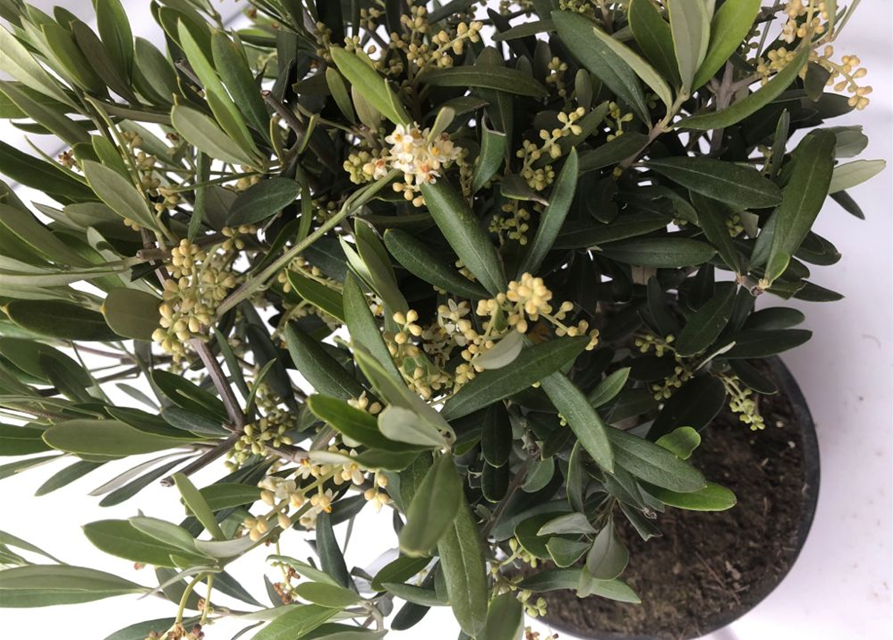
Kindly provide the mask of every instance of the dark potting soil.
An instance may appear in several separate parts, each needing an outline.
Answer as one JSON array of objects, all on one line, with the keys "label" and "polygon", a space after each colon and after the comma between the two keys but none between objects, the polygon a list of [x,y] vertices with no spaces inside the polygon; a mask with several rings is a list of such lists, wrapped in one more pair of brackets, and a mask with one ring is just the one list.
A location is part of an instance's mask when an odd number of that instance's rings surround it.
[{"label": "dark potting soil", "polygon": [[806,477],[800,425],[795,421],[789,399],[782,394],[760,397],[760,405],[767,427],[755,433],[731,414],[721,414],[702,434],[702,443],[693,456],[693,462],[708,478],[733,490],[739,500],[735,508],[721,513],[701,513],[669,508],[656,521],[664,536],[644,542],[629,525],[619,532],[630,550],[630,564],[622,576],[641,597],[641,605],[619,603],[597,597],[579,598],[567,590],[543,594],[548,604],[547,623],[585,637],[611,639],[625,636],[679,640],[695,638],[727,624],[761,600],[786,573],[798,554],[798,531],[805,506]]}]

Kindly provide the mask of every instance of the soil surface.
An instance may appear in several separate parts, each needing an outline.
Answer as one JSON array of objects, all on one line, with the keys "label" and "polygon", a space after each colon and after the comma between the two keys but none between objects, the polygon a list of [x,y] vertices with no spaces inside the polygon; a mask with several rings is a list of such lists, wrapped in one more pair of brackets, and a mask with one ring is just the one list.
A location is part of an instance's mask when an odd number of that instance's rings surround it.
[{"label": "soil surface", "polygon": [[[579,599],[572,592],[560,591],[543,594],[548,603],[547,622],[557,628],[586,637],[602,639],[630,638],[680,640],[700,637],[736,619],[768,594],[787,572],[799,552],[799,527],[807,503],[804,499],[807,489],[801,428],[794,419],[792,407],[783,392],[773,396],[760,396],[760,406],[767,428],[755,433],[730,414],[722,414],[702,434],[702,443],[693,456],[693,462],[708,478],[733,490],[738,498],[737,507],[722,513],[701,513],[668,508],[656,521],[664,536],[644,542],[629,525],[619,532],[630,550],[630,564],[622,576],[636,591],[643,601],[637,606],[594,597]],[[627,521],[618,517],[618,526]]]}]

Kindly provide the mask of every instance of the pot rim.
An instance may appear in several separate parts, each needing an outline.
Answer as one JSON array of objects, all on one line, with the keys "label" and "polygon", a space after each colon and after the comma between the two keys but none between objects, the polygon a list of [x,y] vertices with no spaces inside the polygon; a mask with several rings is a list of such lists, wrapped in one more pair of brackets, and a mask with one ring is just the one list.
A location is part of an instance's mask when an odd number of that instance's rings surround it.
[{"label": "pot rim", "polygon": [[[709,627],[705,628],[700,636],[687,638],[693,640],[720,630],[735,622],[754,609],[768,597],[786,578],[795,565],[806,542],[816,513],[820,482],[820,457],[818,439],[813,418],[804,395],[792,373],[777,355],[764,360],[768,366],[778,386],[778,392],[786,395],[790,403],[793,416],[801,427],[800,434],[800,446],[803,452],[804,475],[803,512],[797,532],[797,542],[792,559],[786,571],[778,576],[776,581],[763,590],[752,604],[730,610],[727,614],[718,616]],[[602,632],[595,636],[559,619],[553,620],[546,618],[545,622],[556,630],[593,640],[666,640],[655,636],[630,635],[613,632]]]}]

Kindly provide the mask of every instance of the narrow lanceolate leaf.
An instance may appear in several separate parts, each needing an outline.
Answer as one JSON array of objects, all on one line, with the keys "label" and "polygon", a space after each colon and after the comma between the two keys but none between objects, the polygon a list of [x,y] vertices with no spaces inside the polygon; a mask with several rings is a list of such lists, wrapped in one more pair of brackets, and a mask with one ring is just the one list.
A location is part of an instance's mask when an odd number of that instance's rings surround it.
[{"label": "narrow lanceolate leaf", "polygon": [[791,259],[809,232],[825,201],[834,169],[834,150],[837,137],[831,132],[818,130],[809,134],[798,147],[794,155],[794,167],[790,178],[784,190],[782,202],[774,214],[775,222],[765,278],[771,283],[787,269]]},{"label": "narrow lanceolate leaf", "polygon": [[291,606],[287,612],[276,617],[253,636],[254,640],[296,640],[308,634],[339,613],[340,609],[313,604]]},{"label": "narrow lanceolate leaf", "polygon": [[57,82],[34,58],[25,46],[5,28],[0,28],[0,68],[18,81],[32,89],[63,103],[73,106],[73,101],[66,94]]},{"label": "narrow lanceolate leaf", "polygon": [[71,340],[92,341],[109,341],[121,338],[109,328],[101,314],[78,305],[57,300],[28,300],[23,299],[10,301],[2,309],[14,324],[35,333],[47,337]]},{"label": "narrow lanceolate leaf", "polygon": [[755,168],[702,157],[675,157],[647,161],[647,166],[651,169],[690,190],[742,209],[768,208],[777,205],[781,200],[781,190],[773,183],[761,175]]},{"label": "narrow lanceolate leaf", "polygon": [[726,286],[718,285],[716,294],[694,314],[687,319],[685,326],[679,335],[675,348],[680,356],[692,356],[709,347],[718,337],[728,322],[737,292],[737,287],[731,283],[722,283]]},{"label": "narrow lanceolate leaf", "polygon": [[692,492],[702,490],[706,485],[706,481],[700,472],[665,449],[647,440],[616,429],[610,429],[609,434],[614,450],[616,462],[638,478],[655,485],[678,492]]},{"label": "narrow lanceolate leaf", "polygon": [[343,306],[342,295],[337,291],[321,283],[304,276],[295,271],[289,270],[286,278],[296,294],[322,311],[332,316],[340,321],[345,323],[345,314]]},{"label": "narrow lanceolate leaf", "polygon": [[509,370],[486,371],[479,374],[445,403],[441,415],[448,420],[455,420],[526,389],[571,363],[581,354],[588,342],[588,337],[564,338],[526,347],[513,362]]},{"label": "narrow lanceolate leaf", "polygon": [[475,637],[485,628],[488,612],[488,589],[486,565],[478,530],[469,507],[463,495],[459,509],[454,520],[438,543],[438,549],[447,592],[453,612],[462,630],[471,637]]},{"label": "narrow lanceolate leaf", "polygon": [[417,450],[418,448],[404,443],[391,440],[383,435],[378,427],[377,419],[366,411],[352,407],[345,401],[319,394],[309,397],[306,404],[315,415],[352,440],[369,447],[382,450],[398,452]]},{"label": "narrow lanceolate leaf", "polygon": [[858,160],[852,162],[836,166],[834,169],[832,179],[828,191],[829,194],[834,194],[849,189],[853,188],[869,180],[885,169],[887,163],[883,160]]},{"label": "narrow lanceolate leaf", "polygon": [[126,12],[120,0],[96,0],[94,4],[97,17],[97,26],[101,40],[121,72],[129,79],[132,71],[134,52],[134,46],[132,33]]},{"label": "narrow lanceolate leaf", "polygon": [[411,408],[391,404],[378,415],[378,426],[382,434],[394,441],[425,447],[443,447],[446,443],[438,428],[433,423]]},{"label": "narrow lanceolate leaf", "polygon": [[482,123],[481,148],[476,164],[472,184],[472,193],[479,191],[496,173],[505,159],[505,154],[508,136],[503,132],[492,130]]},{"label": "narrow lanceolate leaf", "polygon": [[670,22],[677,62],[683,87],[687,90],[691,90],[695,75],[705,58],[709,44],[710,34],[710,18],[707,13],[704,3],[700,1],[692,2],[688,0],[668,0],[667,6],[669,10]]},{"label": "narrow lanceolate leaf", "polygon": [[134,562],[154,565],[158,567],[173,567],[177,566],[170,556],[174,555],[196,561],[209,561],[196,553],[191,554],[182,548],[161,541],[137,529],[128,520],[104,520],[87,524],[83,528],[84,534],[92,544],[105,553]]},{"label": "narrow lanceolate leaf", "polygon": [[54,449],[71,453],[113,456],[123,456],[134,455],[183,446],[186,441],[181,438],[172,438],[138,430],[122,422],[115,420],[100,420],[78,419],[59,423],[47,429],[43,436],[45,442]]},{"label": "narrow lanceolate leaf", "polygon": [[386,80],[382,77],[368,64],[355,54],[338,47],[332,47],[330,51],[332,58],[339,70],[351,84],[376,110],[393,123],[405,125],[409,124],[411,120],[400,100],[389,87]]},{"label": "narrow lanceolate leaf", "polygon": [[739,122],[761,109],[780,95],[795,81],[803,67],[808,62],[809,47],[802,47],[793,60],[767,83],[748,96],[719,111],[693,115],[674,124],[677,128],[703,130],[723,129]]},{"label": "narrow lanceolate leaf", "polygon": [[649,118],[643,92],[636,75],[625,62],[596,36],[594,23],[582,15],[565,11],[552,11],[552,18],[562,41],[576,58],[592,73],[601,79],[620,99],[629,104],[642,121],[648,122]]},{"label": "narrow lanceolate leaf", "polygon": [[569,426],[583,447],[601,468],[608,472],[613,470],[614,464],[612,448],[608,435],[609,429],[589,403],[583,393],[562,373],[557,372],[541,380],[542,387],[560,413],[567,421]]},{"label": "narrow lanceolate leaf", "polygon": [[546,98],[549,92],[543,85],[531,76],[519,70],[497,65],[478,64],[474,66],[462,66],[429,70],[421,76],[420,81],[431,86],[448,87],[473,87],[496,90],[511,94],[540,98]]},{"label": "narrow lanceolate leaf", "polygon": [[631,49],[595,26],[594,32],[601,42],[605,46],[624,61],[642,81],[646,83],[669,109],[673,103],[673,97],[670,87],[657,71],[645,60]]},{"label": "narrow lanceolate leaf", "polygon": [[285,178],[274,177],[261,181],[239,194],[228,213],[227,224],[233,227],[258,223],[271,217],[299,198],[301,192],[301,188],[298,182]]},{"label": "narrow lanceolate leaf", "polygon": [[711,244],[717,249],[723,261],[729,267],[737,274],[743,273],[745,269],[742,258],[733,239],[729,233],[729,228],[727,222],[730,212],[729,207],[711,198],[708,198],[697,193],[691,193],[691,201],[698,214],[698,224]]},{"label": "narrow lanceolate leaf", "polygon": [[381,333],[378,325],[370,309],[369,305],[357,279],[352,273],[348,273],[345,279],[342,293],[345,318],[352,342],[362,344],[379,363],[394,379],[402,382],[402,376],[396,366]]},{"label": "narrow lanceolate leaf", "polygon": [[482,640],[519,640],[523,632],[524,620],[523,608],[521,603],[513,593],[507,592],[493,599],[490,605],[484,633],[478,637]]},{"label": "narrow lanceolate leaf", "polygon": [[418,557],[429,555],[441,537],[451,525],[459,509],[462,499],[462,482],[457,472],[452,456],[447,454],[439,457],[428,471],[416,492],[407,512],[407,521],[400,533],[400,548],[406,555]]},{"label": "narrow lanceolate leaf", "polygon": [[626,567],[629,559],[629,552],[620,540],[615,530],[612,518],[598,534],[587,556],[586,569],[593,578],[600,580],[612,580],[618,577]]},{"label": "narrow lanceolate leaf", "polygon": [[422,184],[421,189],[428,209],[432,217],[456,254],[466,267],[492,296],[504,291],[507,285],[503,265],[497,249],[488,236],[481,223],[462,196],[455,191],[444,178],[433,184]]},{"label": "narrow lanceolate leaf", "polygon": [[760,10],[761,0],[726,0],[712,19],[710,31],[710,40],[706,55],[695,75],[691,89],[696,90],[708,82],[722,67],[740,47],[745,37],[750,33],[755,19]]},{"label": "narrow lanceolate leaf", "polygon": [[211,42],[214,65],[228,91],[236,104],[254,128],[260,133],[265,134],[270,118],[257,84],[249,67],[245,52],[240,43],[233,42],[225,32],[216,30],[212,33]]},{"label": "narrow lanceolate leaf", "polygon": [[631,0],[628,13],[629,22],[634,38],[648,59],[666,79],[678,84],[679,78],[671,29],[668,23],[663,19],[652,0]]},{"label": "narrow lanceolate leaf", "polygon": [[288,350],[297,369],[318,392],[344,400],[359,397],[364,391],[363,386],[355,379],[331,356],[321,347],[320,343],[310,337],[292,323],[286,328],[285,337]]},{"label": "narrow lanceolate leaf", "polygon": [[478,283],[470,281],[432,252],[430,248],[407,232],[396,229],[388,229],[384,235],[384,243],[388,250],[400,264],[415,276],[447,292],[474,300],[489,297],[486,291]]},{"label": "narrow lanceolate leaf", "polygon": [[70,146],[89,141],[89,135],[85,129],[70,119],[59,109],[51,105],[46,105],[39,101],[33,99],[18,83],[5,81],[0,83],[0,91],[7,96],[9,100],[36,122],[58,136]]},{"label": "narrow lanceolate leaf", "polygon": [[146,589],[137,584],[115,575],[91,569],[65,565],[32,565],[6,569],[0,572],[0,608],[25,608],[89,602],[119,595],[143,592]]},{"label": "narrow lanceolate leaf", "polygon": [[258,162],[248,154],[220,128],[214,120],[196,109],[180,104],[173,107],[171,113],[171,123],[180,135],[188,142],[211,157],[233,165],[257,166]]},{"label": "narrow lanceolate leaf", "polygon": [[89,184],[99,198],[115,212],[123,218],[131,220],[142,227],[152,230],[159,230],[158,226],[154,216],[151,212],[144,196],[136,188],[133,184],[113,169],[92,161],[83,161],[82,166],[83,170]]},{"label": "narrow lanceolate leaf", "polygon": [[716,254],[716,250],[708,244],[700,241],[687,238],[675,237],[656,237],[654,238],[634,238],[618,241],[604,246],[601,253],[611,259],[627,264],[645,267],[662,268],[675,268],[687,266],[696,266],[707,262]]},{"label": "narrow lanceolate leaf", "polygon": [[618,370],[609,375],[596,386],[587,398],[591,406],[595,409],[606,404],[612,400],[618,395],[625,385],[628,379],[630,371],[630,367],[626,367]]},{"label": "narrow lanceolate leaf", "polygon": [[202,495],[189,478],[181,473],[177,473],[173,477],[176,485],[187,507],[193,514],[216,540],[225,540],[226,537],[217,522],[213,512],[208,504]]},{"label": "narrow lanceolate leaf", "polygon": [[682,509],[697,511],[725,511],[735,506],[737,499],[733,491],[709,481],[705,487],[697,492],[683,493],[674,492],[657,486],[645,486],[648,492],[666,505]]},{"label": "narrow lanceolate leaf", "polygon": [[549,198],[549,203],[541,215],[537,231],[517,272],[519,276],[524,273],[536,274],[544,259],[554,243],[563,225],[575,195],[578,180],[579,164],[576,149],[572,149],[558,177],[552,187]]},{"label": "narrow lanceolate leaf", "polygon": [[103,304],[101,310],[110,328],[119,335],[128,338],[142,340],[151,340],[152,334],[159,326],[160,315],[159,310],[160,300],[151,294],[139,290],[123,288],[117,288],[110,291]]}]

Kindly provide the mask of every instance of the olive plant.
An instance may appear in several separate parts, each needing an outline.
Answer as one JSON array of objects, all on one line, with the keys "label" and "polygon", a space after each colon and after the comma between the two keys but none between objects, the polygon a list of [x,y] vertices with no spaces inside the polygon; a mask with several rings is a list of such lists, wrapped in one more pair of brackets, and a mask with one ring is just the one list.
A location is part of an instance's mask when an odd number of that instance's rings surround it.
[{"label": "olive plant", "polygon": [[[733,492],[706,479],[688,459],[724,406],[739,416],[742,429],[764,429],[758,398],[777,391],[759,361],[806,342],[803,313],[787,306],[754,309],[758,296],[821,302],[841,297],[809,279],[812,268],[838,262],[836,247],[810,229],[829,196],[853,216],[863,215],[847,191],[884,168],[881,161],[853,160],[868,144],[860,126],[828,127],[825,121],[869,105],[866,71],[855,56],[836,57],[834,44],[859,1],[793,0],[762,8],[759,0],[541,0],[429,3],[410,0],[254,0],[230,27],[207,0],[152,0],[157,42],[134,38],[121,0],[95,0],[95,21],[58,6],[51,15],[18,0],[0,0],[0,69],[13,79],[0,82],[0,115],[28,135],[62,141],[58,157],[0,142],[0,229],[0,381],[2,476],[53,469],[39,496],[94,473],[106,480],[91,493],[103,507],[129,501],[136,516],[85,523],[84,534],[100,551],[149,569],[138,584],[112,573],[67,564],[11,533],[0,532],[0,607],[41,607],[140,593],[171,600],[171,618],[134,624],[109,638],[198,639],[223,617],[255,627],[256,639],[375,638],[414,626],[432,606],[450,606],[464,638],[515,639],[546,606],[537,592],[560,589],[634,603],[639,598],[621,577],[629,558],[623,539],[659,536],[660,515],[669,509],[724,510],[736,504]],[[364,512],[384,511],[394,529],[375,568],[349,566],[334,532],[362,528]],[[182,523],[164,521],[138,510],[140,489],[159,481],[187,511]],[[256,548],[257,580],[239,585],[227,568]],[[191,478],[214,465],[219,479],[199,489]],[[41,192],[29,207],[10,186],[17,183]],[[313,541],[316,557],[294,557],[301,538]]]}]

